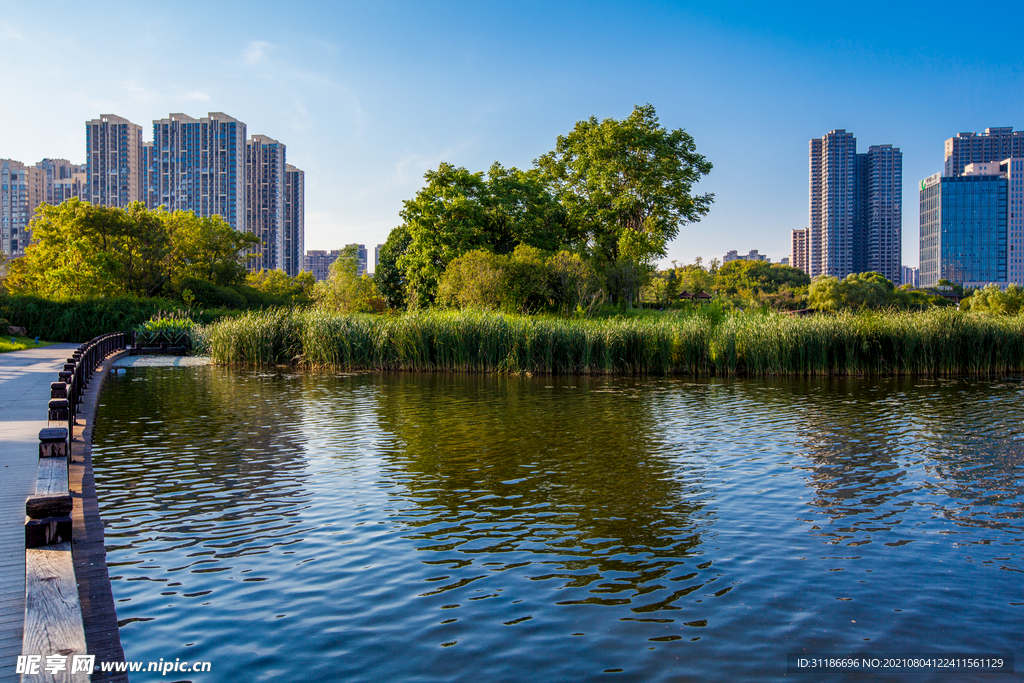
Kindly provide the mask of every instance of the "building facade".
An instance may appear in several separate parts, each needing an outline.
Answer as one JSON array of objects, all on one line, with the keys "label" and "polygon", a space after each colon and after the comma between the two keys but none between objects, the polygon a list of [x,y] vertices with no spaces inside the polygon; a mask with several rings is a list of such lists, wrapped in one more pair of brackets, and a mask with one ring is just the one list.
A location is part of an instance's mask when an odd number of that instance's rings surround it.
[{"label": "building facade", "polygon": [[1017,158],[1024,157],[1024,131],[1014,131],[1012,127],[985,128],[984,133],[965,132],[946,140],[943,176],[958,176],[964,173],[966,166],[973,163],[999,162],[1009,158]]},{"label": "building facade", "polygon": [[795,229],[791,231],[791,248],[789,264],[788,264],[809,274],[809,261],[808,228],[802,229]]},{"label": "building facade", "polygon": [[956,176],[933,175],[921,182],[920,197],[920,281],[922,287],[931,287],[943,279],[966,286],[983,286],[989,283],[1007,283],[1009,274],[1008,225],[1007,205],[1009,184],[1005,175],[986,168]]},{"label": "building facade", "polygon": [[329,252],[322,250],[310,250],[305,253],[303,261],[303,271],[312,273],[314,277],[318,282],[328,279],[331,265],[339,258],[342,250],[333,250]]},{"label": "building facade", "polygon": [[9,159],[0,159],[0,246],[4,253],[11,255],[23,254],[30,240],[30,236],[26,228],[32,217],[36,207],[45,199],[45,174],[42,169]]},{"label": "building facade", "polygon": [[851,273],[877,271],[898,285],[901,277],[902,203],[902,153],[891,145],[872,146],[867,153],[858,153],[856,137],[842,128],[810,142],[810,210],[807,240],[807,265],[802,269],[812,277],[822,274],[843,278]]},{"label": "building facade", "polygon": [[151,146],[140,145],[140,158],[144,158],[146,183],[140,184],[140,199],[145,198],[148,208],[164,205],[169,211],[186,210],[203,217],[220,215],[236,230],[246,230],[246,124],[221,112],[210,112],[207,117],[196,119],[180,113],[172,113],[166,118],[153,121],[153,141]]},{"label": "building facade", "polygon": [[142,127],[122,117],[107,114],[86,122],[86,166],[88,193],[85,197],[93,204],[104,206],[124,207],[133,201],[141,201]]},{"label": "building facade", "polygon": [[304,171],[286,163],[285,170],[284,257],[283,269],[288,275],[293,277],[297,275],[303,270],[304,240]]},{"label": "building facade", "polygon": [[902,281],[902,153],[890,145],[870,146],[865,159],[866,192],[867,246],[866,260],[862,271],[877,271],[898,286]]},{"label": "building facade", "polygon": [[265,269],[269,270],[284,269],[285,223],[285,182],[286,148],[282,143],[263,135],[255,135],[247,143],[247,172],[249,179],[245,196],[246,218],[245,229],[260,238],[261,242],[252,252],[259,257],[250,261],[253,270]]}]

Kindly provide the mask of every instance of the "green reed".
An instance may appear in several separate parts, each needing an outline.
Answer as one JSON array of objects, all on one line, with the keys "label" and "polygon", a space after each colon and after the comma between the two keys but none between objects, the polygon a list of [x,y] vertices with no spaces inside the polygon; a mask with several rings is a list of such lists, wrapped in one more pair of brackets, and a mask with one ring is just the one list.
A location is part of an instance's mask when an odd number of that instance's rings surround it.
[{"label": "green reed", "polygon": [[287,364],[317,368],[555,374],[830,375],[986,375],[1024,370],[1024,317],[994,317],[941,308],[925,312],[870,312],[798,317],[776,314],[737,314],[719,318],[697,315],[639,319],[571,319],[519,316],[477,311],[427,311],[396,315],[336,314],[316,309],[288,311],[280,309],[248,313],[216,323],[205,330],[211,354],[216,361],[261,366]]}]

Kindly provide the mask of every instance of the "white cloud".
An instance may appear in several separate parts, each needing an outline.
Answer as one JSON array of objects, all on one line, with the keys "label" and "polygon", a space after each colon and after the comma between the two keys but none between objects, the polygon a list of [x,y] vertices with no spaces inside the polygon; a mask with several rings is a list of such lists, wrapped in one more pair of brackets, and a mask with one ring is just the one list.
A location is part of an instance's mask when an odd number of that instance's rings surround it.
[{"label": "white cloud", "polygon": [[206,102],[211,99],[209,95],[203,92],[196,91],[186,94],[183,99],[193,101],[197,101]]},{"label": "white cloud", "polygon": [[263,41],[251,41],[246,48],[243,55],[246,63],[254,65],[268,61],[268,52],[273,46],[271,43]]}]

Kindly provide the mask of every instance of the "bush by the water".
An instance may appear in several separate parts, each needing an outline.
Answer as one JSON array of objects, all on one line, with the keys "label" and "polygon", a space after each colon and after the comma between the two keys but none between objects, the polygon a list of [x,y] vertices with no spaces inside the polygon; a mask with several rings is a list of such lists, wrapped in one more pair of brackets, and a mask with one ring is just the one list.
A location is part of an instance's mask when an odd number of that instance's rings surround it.
[{"label": "bush by the water", "polygon": [[1024,370],[1024,318],[984,316],[939,308],[922,313],[868,312],[802,317],[768,314],[666,316],[660,319],[571,319],[520,316],[476,311],[427,311],[396,316],[344,315],[315,310],[252,312],[218,322],[206,330],[210,353],[217,362],[261,365],[286,364],[351,369],[580,374],[798,375],[803,376],[854,375],[983,375]]}]

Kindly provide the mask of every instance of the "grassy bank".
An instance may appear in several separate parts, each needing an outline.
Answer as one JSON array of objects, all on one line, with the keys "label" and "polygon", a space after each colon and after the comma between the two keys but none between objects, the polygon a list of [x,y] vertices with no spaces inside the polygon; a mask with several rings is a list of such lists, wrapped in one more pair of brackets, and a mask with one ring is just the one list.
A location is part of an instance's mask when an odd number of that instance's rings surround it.
[{"label": "grassy bank", "polygon": [[8,336],[0,337],[0,353],[23,350],[33,348],[39,348],[51,345],[53,342],[41,341],[37,344],[34,338],[23,337],[19,336]]},{"label": "grassy bank", "polygon": [[256,365],[296,364],[311,367],[351,369],[579,374],[797,375],[802,376],[847,375],[986,375],[1024,370],[1024,317],[993,317],[939,309],[921,313],[870,313],[793,317],[782,315],[730,315],[719,321],[702,315],[628,320],[573,320],[505,315],[467,311],[411,313],[399,316],[338,315],[316,310],[258,312],[220,321],[205,330],[210,353],[217,362]]}]

